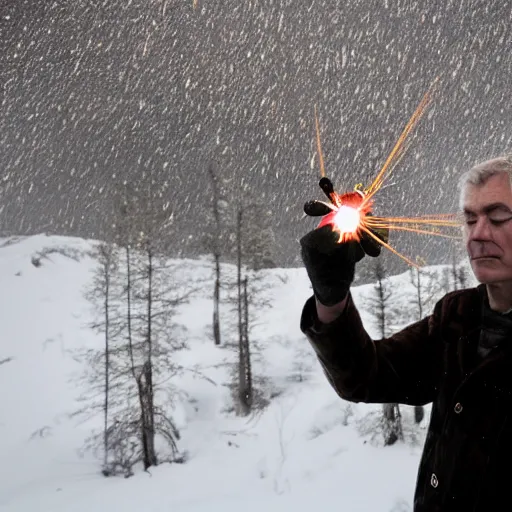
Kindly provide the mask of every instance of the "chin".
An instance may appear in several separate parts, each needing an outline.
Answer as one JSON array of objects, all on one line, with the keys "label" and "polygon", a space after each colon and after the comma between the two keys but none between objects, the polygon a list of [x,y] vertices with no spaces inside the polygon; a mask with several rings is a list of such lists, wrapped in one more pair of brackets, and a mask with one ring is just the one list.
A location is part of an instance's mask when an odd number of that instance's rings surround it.
[{"label": "chin", "polygon": [[471,262],[471,266],[476,279],[483,284],[490,284],[502,280],[502,273],[491,263],[495,263],[488,260],[475,260]]},{"label": "chin", "polygon": [[510,282],[512,279],[512,275],[510,271],[504,271],[504,269],[493,268],[493,266],[489,265],[481,264],[484,262],[472,262],[471,265],[476,279],[482,284],[496,284],[504,282]]}]

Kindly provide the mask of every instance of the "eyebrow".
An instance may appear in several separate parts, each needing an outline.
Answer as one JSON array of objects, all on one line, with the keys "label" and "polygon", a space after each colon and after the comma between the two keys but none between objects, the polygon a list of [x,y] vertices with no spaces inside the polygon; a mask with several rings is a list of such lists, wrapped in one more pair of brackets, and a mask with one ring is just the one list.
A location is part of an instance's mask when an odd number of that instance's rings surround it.
[{"label": "eyebrow", "polygon": [[[512,214],[512,210],[506,204],[499,202],[495,203],[493,203],[486,206],[482,209],[482,212],[487,214],[499,209],[504,210],[507,212]],[[467,208],[464,208],[462,212],[466,215],[474,215],[477,213],[476,212]]]}]

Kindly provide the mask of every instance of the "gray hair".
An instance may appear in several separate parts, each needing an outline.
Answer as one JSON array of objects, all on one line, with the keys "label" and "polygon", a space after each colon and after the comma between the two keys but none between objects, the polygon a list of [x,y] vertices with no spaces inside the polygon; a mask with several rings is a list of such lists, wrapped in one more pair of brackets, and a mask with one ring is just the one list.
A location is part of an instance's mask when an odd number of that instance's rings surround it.
[{"label": "gray hair", "polygon": [[459,207],[462,208],[463,202],[463,198],[467,185],[481,186],[493,176],[502,173],[507,173],[512,187],[512,153],[484,161],[474,166],[464,173],[459,180],[458,186],[459,194]]}]

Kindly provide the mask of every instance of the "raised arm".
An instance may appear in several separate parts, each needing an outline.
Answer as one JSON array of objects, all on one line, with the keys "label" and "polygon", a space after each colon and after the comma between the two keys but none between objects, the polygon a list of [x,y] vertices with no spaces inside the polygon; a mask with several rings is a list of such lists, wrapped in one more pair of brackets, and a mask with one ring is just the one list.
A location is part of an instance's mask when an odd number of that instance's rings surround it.
[{"label": "raised arm", "polygon": [[[439,308],[430,316],[385,339],[373,341],[364,328],[349,291],[354,277],[356,263],[366,256],[378,257],[380,253],[380,244],[363,232],[359,237],[350,235],[346,241],[340,242],[340,234],[332,224],[322,221],[319,227],[306,234],[300,241],[302,258],[315,294],[308,300],[302,313],[301,328],[313,346],[331,384],[340,396],[348,400],[381,403],[400,403],[419,405],[432,401],[436,395],[442,361],[442,341],[436,328]],[[375,233],[376,237],[387,237],[387,233]],[[310,208],[305,208],[306,214]]]},{"label": "raised arm", "polygon": [[343,312],[329,323],[324,323],[319,320],[314,296],[310,298],[305,304],[302,314],[300,327],[314,348],[328,380],[339,396],[350,401],[372,403],[401,403],[411,405],[422,405],[433,401],[436,395],[443,361],[443,344],[438,332],[439,303],[432,315],[409,326],[391,337],[373,341],[364,328],[359,314],[349,293]]}]

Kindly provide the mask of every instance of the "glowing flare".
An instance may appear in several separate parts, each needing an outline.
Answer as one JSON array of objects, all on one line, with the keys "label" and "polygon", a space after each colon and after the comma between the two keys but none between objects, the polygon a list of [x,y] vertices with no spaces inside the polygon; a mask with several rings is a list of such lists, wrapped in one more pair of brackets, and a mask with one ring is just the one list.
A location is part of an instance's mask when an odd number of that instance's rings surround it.
[{"label": "glowing flare", "polygon": [[[417,217],[376,217],[372,215],[373,197],[381,188],[384,182],[396,167],[406,152],[411,142],[410,135],[421,119],[432,100],[433,94],[439,80],[437,77],[422,99],[404,128],[378,174],[369,187],[361,191],[361,184],[356,185],[354,191],[343,194],[339,194],[335,192],[330,181],[326,177],[320,138],[320,126],[316,106],[315,111],[316,144],[321,176],[320,186],[329,198],[334,207],[332,212],[325,215],[321,220],[318,227],[330,225],[339,233],[339,242],[354,240],[359,241],[363,233],[401,258],[414,268],[420,266],[401,254],[387,243],[387,234],[381,235],[382,231],[396,230],[443,237],[460,239],[460,234],[457,236],[442,232],[441,228],[460,229],[461,223],[455,214],[444,214],[424,215]],[[325,180],[330,187],[326,187]]]},{"label": "glowing flare", "polygon": [[349,206],[341,206],[336,213],[333,219],[334,223],[341,233],[355,233],[359,226],[361,218],[358,210]]}]

